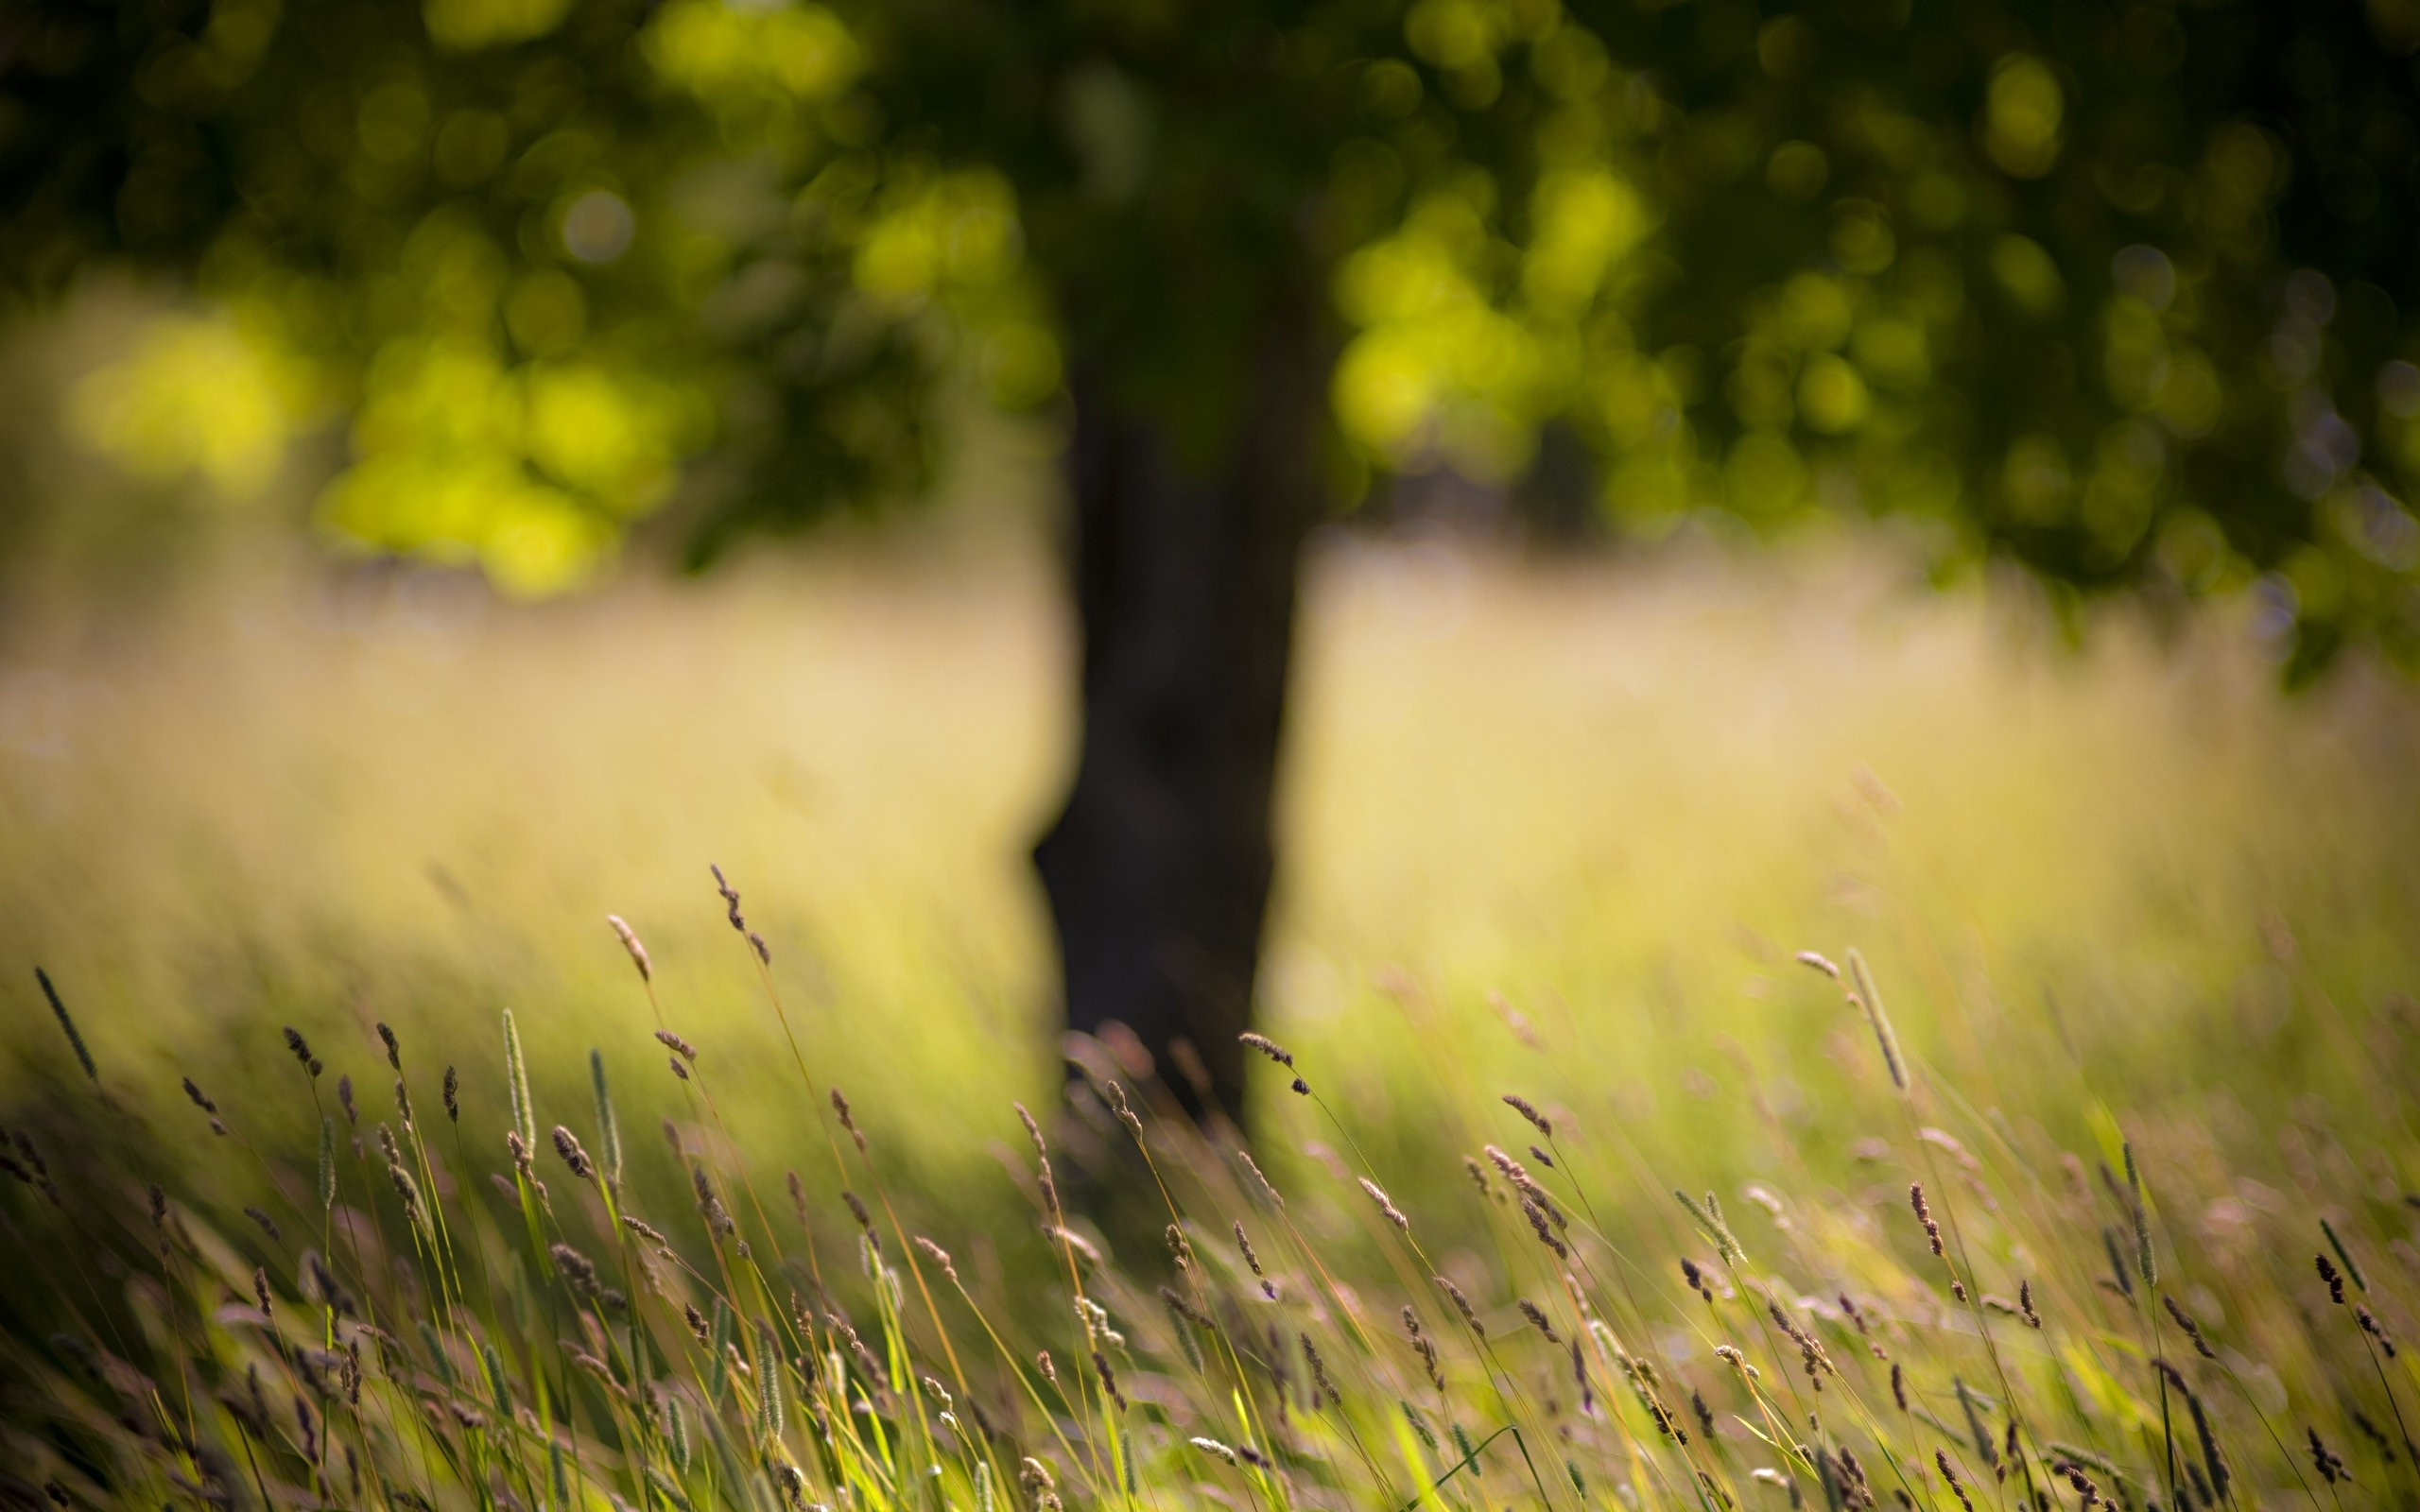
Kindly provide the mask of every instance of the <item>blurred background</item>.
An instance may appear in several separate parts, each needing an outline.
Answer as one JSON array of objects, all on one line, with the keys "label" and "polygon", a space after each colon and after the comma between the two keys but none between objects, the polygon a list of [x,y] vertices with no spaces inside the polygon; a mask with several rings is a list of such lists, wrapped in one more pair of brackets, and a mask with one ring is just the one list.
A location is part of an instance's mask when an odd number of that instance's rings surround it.
[{"label": "blurred background", "polygon": [[[662,1076],[646,1002],[603,918],[625,915],[652,950],[668,1020],[774,1109],[779,1038],[706,868],[726,869],[817,1065],[900,1122],[889,1143],[941,1190],[976,1190],[1005,1101],[1055,1084],[1060,1023],[1133,1022],[1181,1103],[1242,1111],[1232,1034],[1251,1021],[1294,1044],[1383,1146],[1419,1150],[1435,1077],[1544,1085],[1620,1117],[1649,1159],[1772,1160],[1741,1108],[1839,1148],[1862,1132],[1840,1080],[1862,1030],[1789,956],[1860,944],[1895,985],[1903,1034],[1974,1100],[2117,1083],[2138,1107],[2230,1127],[2309,1094],[2385,1101],[2409,1042],[2420,897],[2420,538],[2419,119],[2410,5],[1699,4],[820,5],[798,0],[30,0],[0,26],[0,955],[10,963],[1,1107],[33,1108],[71,1071],[31,985],[44,964],[114,1066],[240,1087],[287,1022],[339,1044],[388,1019],[419,1058],[489,1065],[496,1009],[515,1007],[543,1080],[572,1093],[592,1043],[633,1084]],[[1199,1088],[1167,1064],[1180,1040],[1211,1060]]]}]

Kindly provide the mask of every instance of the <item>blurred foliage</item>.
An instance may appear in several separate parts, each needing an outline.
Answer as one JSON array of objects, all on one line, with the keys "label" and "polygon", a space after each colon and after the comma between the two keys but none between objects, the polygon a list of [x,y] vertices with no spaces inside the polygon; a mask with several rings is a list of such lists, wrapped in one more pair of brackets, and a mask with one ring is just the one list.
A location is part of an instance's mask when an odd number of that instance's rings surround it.
[{"label": "blurred foliage", "polygon": [[939,394],[962,384],[1011,408],[1047,404],[1076,364],[1215,452],[1255,336],[1283,307],[1331,312],[1335,480],[1348,502],[1386,473],[1448,468],[1487,484],[1520,479],[1550,426],[1588,442],[1607,520],[1647,533],[1710,509],[1771,529],[1814,510],[1854,508],[1928,521],[1945,562],[1996,549],[2083,589],[2151,580],[2191,594],[2254,583],[2307,674],[2353,639],[2420,656],[2420,376],[2415,5],[1820,3],[1293,0],[1247,8],[1148,0],[901,0],[881,6],[701,0],[38,1],[16,11],[0,73],[0,268],[21,300],[50,297],[113,259],[190,271],[251,356],[213,360],[185,418],[140,396],[198,357],[196,327],[169,328],[78,409],[95,440],[151,469],[186,464],[240,489],[269,429],[348,420],[352,455],[320,514],[344,539],[475,560],[505,586],[538,592],[579,581],[684,487],[700,559],[745,528],[796,525],[836,504],[895,498],[930,473]]},{"label": "blurred foliage", "polygon": [[293,378],[277,370],[263,351],[223,321],[164,318],[153,326],[133,356],[87,375],[67,396],[66,415],[79,439],[117,458],[138,476],[167,478],[192,470],[203,474],[217,496],[239,501],[255,495],[267,485],[282,458]]}]

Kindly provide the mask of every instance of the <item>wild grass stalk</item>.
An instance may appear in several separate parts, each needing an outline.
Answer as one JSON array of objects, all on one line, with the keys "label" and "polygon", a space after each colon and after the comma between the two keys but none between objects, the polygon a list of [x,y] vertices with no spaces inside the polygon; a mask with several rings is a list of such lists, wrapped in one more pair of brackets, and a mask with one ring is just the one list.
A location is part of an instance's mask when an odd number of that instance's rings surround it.
[{"label": "wild grass stalk", "polygon": [[[774,1225],[750,1174],[789,1129],[718,1097],[718,1058],[665,1029],[653,957],[618,923],[679,1084],[670,1099],[608,1082],[609,1032],[572,1068],[531,1059],[510,1014],[497,1052],[444,1077],[445,1160],[426,1136],[394,1028],[374,1047],[395,1085],[392,1121],[365,1120],[348,1072],[327,1110],[315,1069],[361,1057],[292,1036],[307,1117],[192,1089],[213,1195],[171,1204],[86,1164],[83,1140],[6,1131],[0,1215],[33,1261],[28,1286],[0,1313],[0,1355],[39,1395],[0,1398],[0,1448],[93,1505],[237,1500],[406,1509],[603,1507],[910,1512],[1449,1510],[1741,1507],[1780,1493],[1828,1505],[2016,1506],[2048,1494],[2253,1507],[2292,1490],[2369,1493],[2418,1457],[2349,1404],[2373,1380],[2402,1421],[2385,1354],[2401,1304],[2391,1267],[2359,1264],[2360,1231],[2326,1221],[2320,1268],[2346,1303],[2342,1328],[2307,1335],[2251,1250],[2153,1225],[2147,1171],[2171,1204],[2207,1200],[2171,1136],[2126,1144],[2110,1232],[2039,1180],[2047,1137],[1981,1116],[1889,1021],[1861,952],[1843,972],[1882,1057],[1907,1147],[1894,1195],[1841,1151],[1792,1146],[1755,1182],[1675,1181],[1578,1086],[1564,1099],[1448,1091],[1439,1125],[1488,1153],[1476,1174],[1364,1123],[1346,1067],[1265,1040],[1254,1046],[1281,1072],[1251,1154],[1214,1143],[1098,1042],[1077,1043],[1063,1113],[1017,1111],[1025,1223],[983,1231],[898,1180],[879,1099],[853,1102],[812,1070],[775,989],[772,954],[718,873],[726,908],[786,1043],[836,1182],[791,1177],[793,1216]],[[92,1284],[117,1232],[150,1235],[135,1310]],[[2285,1441],[2238,1368],[2254,1349],[2309,1442]],[[627,1144],[623,1119],[660,1100],[686,1111],[664,1147]],[[2237,1391],[2216,1398],[2161,1353],[2170,1324]],[[2094,1306],[2089,1278],[2112,1250],[2126,1296]]]}]

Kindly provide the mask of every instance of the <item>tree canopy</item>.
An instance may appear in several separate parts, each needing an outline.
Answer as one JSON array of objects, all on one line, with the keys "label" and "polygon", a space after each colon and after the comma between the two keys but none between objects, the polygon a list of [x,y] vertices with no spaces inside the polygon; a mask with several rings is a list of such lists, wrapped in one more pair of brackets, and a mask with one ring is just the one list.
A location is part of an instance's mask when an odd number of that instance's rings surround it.
[{"label": "tree canopy", "polygon": [[335,538],[476,563],[507,588],[543,593],[582,581],[641,518],[676,508],[701,560],[746,528],[781,528],[913,490],[963,395],[1017,409],[1049,405],[1081,370],[1211,455],[1252,386],[1251,344],[1273,306],[1307,311],[1330,363],[1325,472],[1341,508],[1392,474],[1444,467],[1491,484],[1521,478],[1549,430],[1584,442],[1603,518],[1646,534],[1712,509],[1765,528],[1834,508],[1920,520],[1945,560],[2001,552],[2081,589],[2155,581],[2190,594],[2256,581],[2308,674],[2350,641],[2420,657],[2420,134],[2411,0],[2301,8],[2196,0],[1600,4],[1591,0],[1107,0],[783,3],[779,0],[29,0],[0,37],[0,274],[22,307],[120,263],[188,275],[223,321],[136,359],[85,397],[98,431],[200,465],[228,418],[176,423],[147,383],[347,428],[346,457],[317,507]]}]

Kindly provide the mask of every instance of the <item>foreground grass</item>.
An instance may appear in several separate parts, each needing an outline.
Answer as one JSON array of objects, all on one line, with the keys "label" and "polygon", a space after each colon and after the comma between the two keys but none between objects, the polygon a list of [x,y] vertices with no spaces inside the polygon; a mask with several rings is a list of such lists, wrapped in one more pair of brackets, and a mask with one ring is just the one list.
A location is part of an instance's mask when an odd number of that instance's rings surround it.
[{"label": "foreground grass", "polygon": [[[0,666],[0,1026],[9,1285],[0,1289],[0,1486],[93,1504],[648,1505],[1187,1505],[1823,1504],[1849,1485],[1930,1507],[1984,1506],[2082,1503],[2066,1464],[2118,1503],[2273,1505],[2413,1503],[2410,1332],[2420,898],[2420,710],[2361,677],[2287,707],[2247,644],[2205,626],[2160,654],[2118,627],[2080,661],[2027,651],[1975,601],[1905,599],[1865,565],[1534,575],[1419,549],[1332,555],[1312,591],[1266,1015],[1311,1094],[1271,1065],[1249,1144],[1175,1122],[1148,1077],[1087,1044],[1068,1106],[1042,1035],[1047,968],[1018,854],[1055,796],[1064,705],[1046,584],[1011,575],[851,571],[512,615],[378,597],[183,619],[119,642],[11,641]],[[1856,942],[1881,984],[1858,999],[1793,954]],[[701,866],[721,860],[771,961],[732,933]],[[87,1037],[89,1078],[32,980],[41,961]],[[643,982],[600,919],[626,914],[654,954]],[[1862,1000],[1895,1014],[1899,1087]],[[1011,1101],[1036,1111],[1063,1213]],[[525,1057],[510,1070],[497,1009],[511,1005]]]},{"label": "foreground grass", "polygon": [[[815,1122],[821,1159],[778,1177],[717,1101],[717,1057],[666,1027],[646,1093],[615,1095],[597,1056],[578,1107],[534,1097],[512,1015],[473,1063],[433,1067],[382,1022],[379,1060],[284,1031],[284,1099],[312,1110],[317,1142],[285,1148],[255,1136],[251,1109],[187,1080],[184,1109],[134,1105],[43,980],[83,1081],[44,1139],[12,1130],[5,1160],[11,1275],[0,1436],[20,1497],[68,1505],[1033,1507],[1634,1506],[2221,1506],[2402,1504],[2420,1487],[2405,1302],[2420,1261],[2405,1234],[2420,1203],[2394,1179],[2411,1146],[2347,1150],[2310,1119],[2291,1144],[2292,1194],[2245,1178],[2178,1130],[2149,1139],[2097,1104],[2098,1145],[2062,1150],[2020,1109],[1978,1114],[1900,1040],[1869,965],[1801,956],[1863,1028],[1875,1134],[1853,1151],[1873,1189],[1827,1187],[1785,1139],[1786,1170],[1724,1200],[1696,1166],[1647,1162],[1621,1126],[1522,1097],[1435,1094],[1434,1116],[1484,1141],[1451,1172],[1374,1161],[1322,1089],[1322,1065],[1258,1040],[1326,1172],[1281,1190],[1232,1129],[1198,1131],[1104,1044],[1071,1042],[1069,1097],[1053,1132],[1017,1107],[1027,1142],[1008,1172],[1043,1263],[1002,1265],[1009,1241],[950,1226],[944,1206],[897,1192],[885,1131],[918,1111],[855,1106],[797,1055],[792,1119]],[[125,1121],[170,1115],[249,1201],[236,1227],[92,1156]],[[737,895],[717,876],[770,1021],[792,1031]],[[661,1011],[645,946],[625,931],[634,993]],[[656,1160],[633,1160],[641,1109],[664,1118]],[[1162,1244],[1110,1242],[1164,1224]],[[1106,1227],[1065,1205],[1077,1189]]]}]

